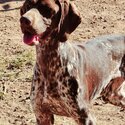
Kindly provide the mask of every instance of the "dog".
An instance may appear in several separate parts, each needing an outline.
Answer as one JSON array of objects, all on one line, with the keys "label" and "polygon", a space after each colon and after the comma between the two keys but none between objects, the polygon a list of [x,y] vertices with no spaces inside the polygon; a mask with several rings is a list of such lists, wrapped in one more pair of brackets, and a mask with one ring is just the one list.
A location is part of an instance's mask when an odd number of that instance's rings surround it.
[{"label": "dog", "polygon": [[92,40],[85,42],[69,42],[68,37],[77,27],[81,22],[81,18],[79,13],[72,1],[66,0],[26,0],[23,5],[20,12],[21,12],[20,24],[22,32],[24,35],[23,42],[31,46],[36,45],[36,64],[34,68],[34,72],[32,85],[31,90],[31,101],[36,118],[37,125],[50,125],[54,124],[54,114],[64,116],[70,117],[74,119],[78,125],[95,125],[94,120],[89,110],[89,105],[91,101],[99,97],[101,97],[106,102],[125,108],[125,94],[124,90],[125,84],[124,80],[125,74],[125,35],[109,35],[98,37]]}]

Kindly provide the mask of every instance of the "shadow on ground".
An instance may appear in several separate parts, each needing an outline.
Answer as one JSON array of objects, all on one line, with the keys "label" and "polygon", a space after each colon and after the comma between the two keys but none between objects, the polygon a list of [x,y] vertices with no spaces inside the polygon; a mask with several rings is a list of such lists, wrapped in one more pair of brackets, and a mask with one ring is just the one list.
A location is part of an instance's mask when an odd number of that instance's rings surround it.
[{"label": "shadow on ground", "polygon": [[10,4],[8,3],[15,1],[18,3],[20,1],[25,1],[23,0],[0,0],[0,4],[4,4],[2,6],[2,10],[1,8],[0,12],[9,11],[13,10],[20,9],[20,7],[14,8],[10,8]]},{"label": "shadow on ground", "polygon": [[0,4],[3,3],[16,1],[16,2],[23,1],[25,0],[0,0]]}]

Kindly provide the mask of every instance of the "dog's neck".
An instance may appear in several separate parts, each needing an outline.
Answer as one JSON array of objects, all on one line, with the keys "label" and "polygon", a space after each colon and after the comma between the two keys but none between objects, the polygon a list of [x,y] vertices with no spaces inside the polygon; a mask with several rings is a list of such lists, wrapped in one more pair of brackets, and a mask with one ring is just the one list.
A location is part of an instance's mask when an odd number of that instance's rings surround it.
[{"label": "dog's neck", "polygon": [[46,75],[52,73],[56,70],[57,70],[60,64],[60,58],[58,53],[59,41],[55,39],[51,39],[54,37],[48,37],[47,39],[40,44],[36,46],[36,54],[37,62],[39,65],[40,70],[42,71],[46,78]]},{"label": "dog's neck", "polygon": [[51,34],[44,39],[40,40],[40,44],[35,48],[38,49],[38,47],[40,51],[41,49],[41,54],[46,53],[44,54],[48,53],[52,53],[50,52],[55,51],[58,49],[59,43],[59,42],[55,34],[53,33],[49,33]]}]

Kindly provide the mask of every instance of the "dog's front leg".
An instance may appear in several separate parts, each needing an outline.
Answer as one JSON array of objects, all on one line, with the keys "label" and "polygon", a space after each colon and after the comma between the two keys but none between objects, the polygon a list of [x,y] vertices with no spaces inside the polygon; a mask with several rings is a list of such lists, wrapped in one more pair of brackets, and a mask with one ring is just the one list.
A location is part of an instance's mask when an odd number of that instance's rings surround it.
[{"label": "dog's front leg", "polygon": [[33,78],[32,82],[31,91],[30,97],[32,106],[35,114],[36,118],[37,125],[53,125],[54,123],[54,117],[52,113],[51,114],[50,109],[47,108],[43,101],[44,89],[44,81],[42,80],[41,79],[40,73],[38,68],[35,67],[34,75]]},{"label": "dog's front leg", "polygon": [[36,117],[37,125],[53,125],[54,123],[54,118],[53,114],[51,114],[48,112],[43,112],[39,111],[41,112],[35,112]]},{"label": "dog's front leg", "polygon": [[79,108],[77,114],[79,116],[74,118],[78,125],[96,125],[95,122],[95,121],[89,112],[85,109],[81,109],[81,111]]},{"label": "dog's front leg", "polygon": [[35,111],[36,120],[37,124],[35,125],[53,125],[54,123],[54,118],[53,114],[50,114],[50,112],[43,112],[39,110],[37,111]]},{"label": "dog's front leg", "polygon": [[33,80],[33,82],[31,92],[31,101],[34,112],[36,117],[36,120],[37,124],[35,125],[53,125],[54,123],[54,117],[52,113],[51,113],[47,107],[45,107],[45,104],[44,106],[42,99],[43,101],[42,89],[41,91],[42,87],[41,85],[40,89],[38,86],[34,86],[37,85],[36,80]]}]

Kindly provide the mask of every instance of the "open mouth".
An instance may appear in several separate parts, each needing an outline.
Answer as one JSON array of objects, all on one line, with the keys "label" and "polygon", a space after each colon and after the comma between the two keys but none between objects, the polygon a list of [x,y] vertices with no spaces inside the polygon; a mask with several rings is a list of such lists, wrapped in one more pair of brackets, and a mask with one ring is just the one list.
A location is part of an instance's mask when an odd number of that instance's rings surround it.
[{"label": "open mouth", "polygon": [[51,30],[47,29],[46,31],[40,34],[33,34],[29,32],[24,32],[23,41],[24,43],[31,46],[35,45],[39,45],[37,44],[41,43],[41,39],[43,41],[46,41],[44,40],[48,38],[47,37],[51,34]]},{"label": "open mouth", "polygon": [[32,46],[35,45],[39,45],[37,44],[41,43],[41,39],[43,41],[45,41],[51,33],[51,32],[52,31],[48,30],[46,31],[39,35],[40,34],[32,34],[28,32],[25,32],[23,38],[23,42],[28,45]]},{"label": "open mouth", "polygon": [[24,33],[23,40],[25,44],[32,45],[38,45],[39,43],[39,39],[40,39],[38,35],[31,34],[27,32],[28,33]]}]

